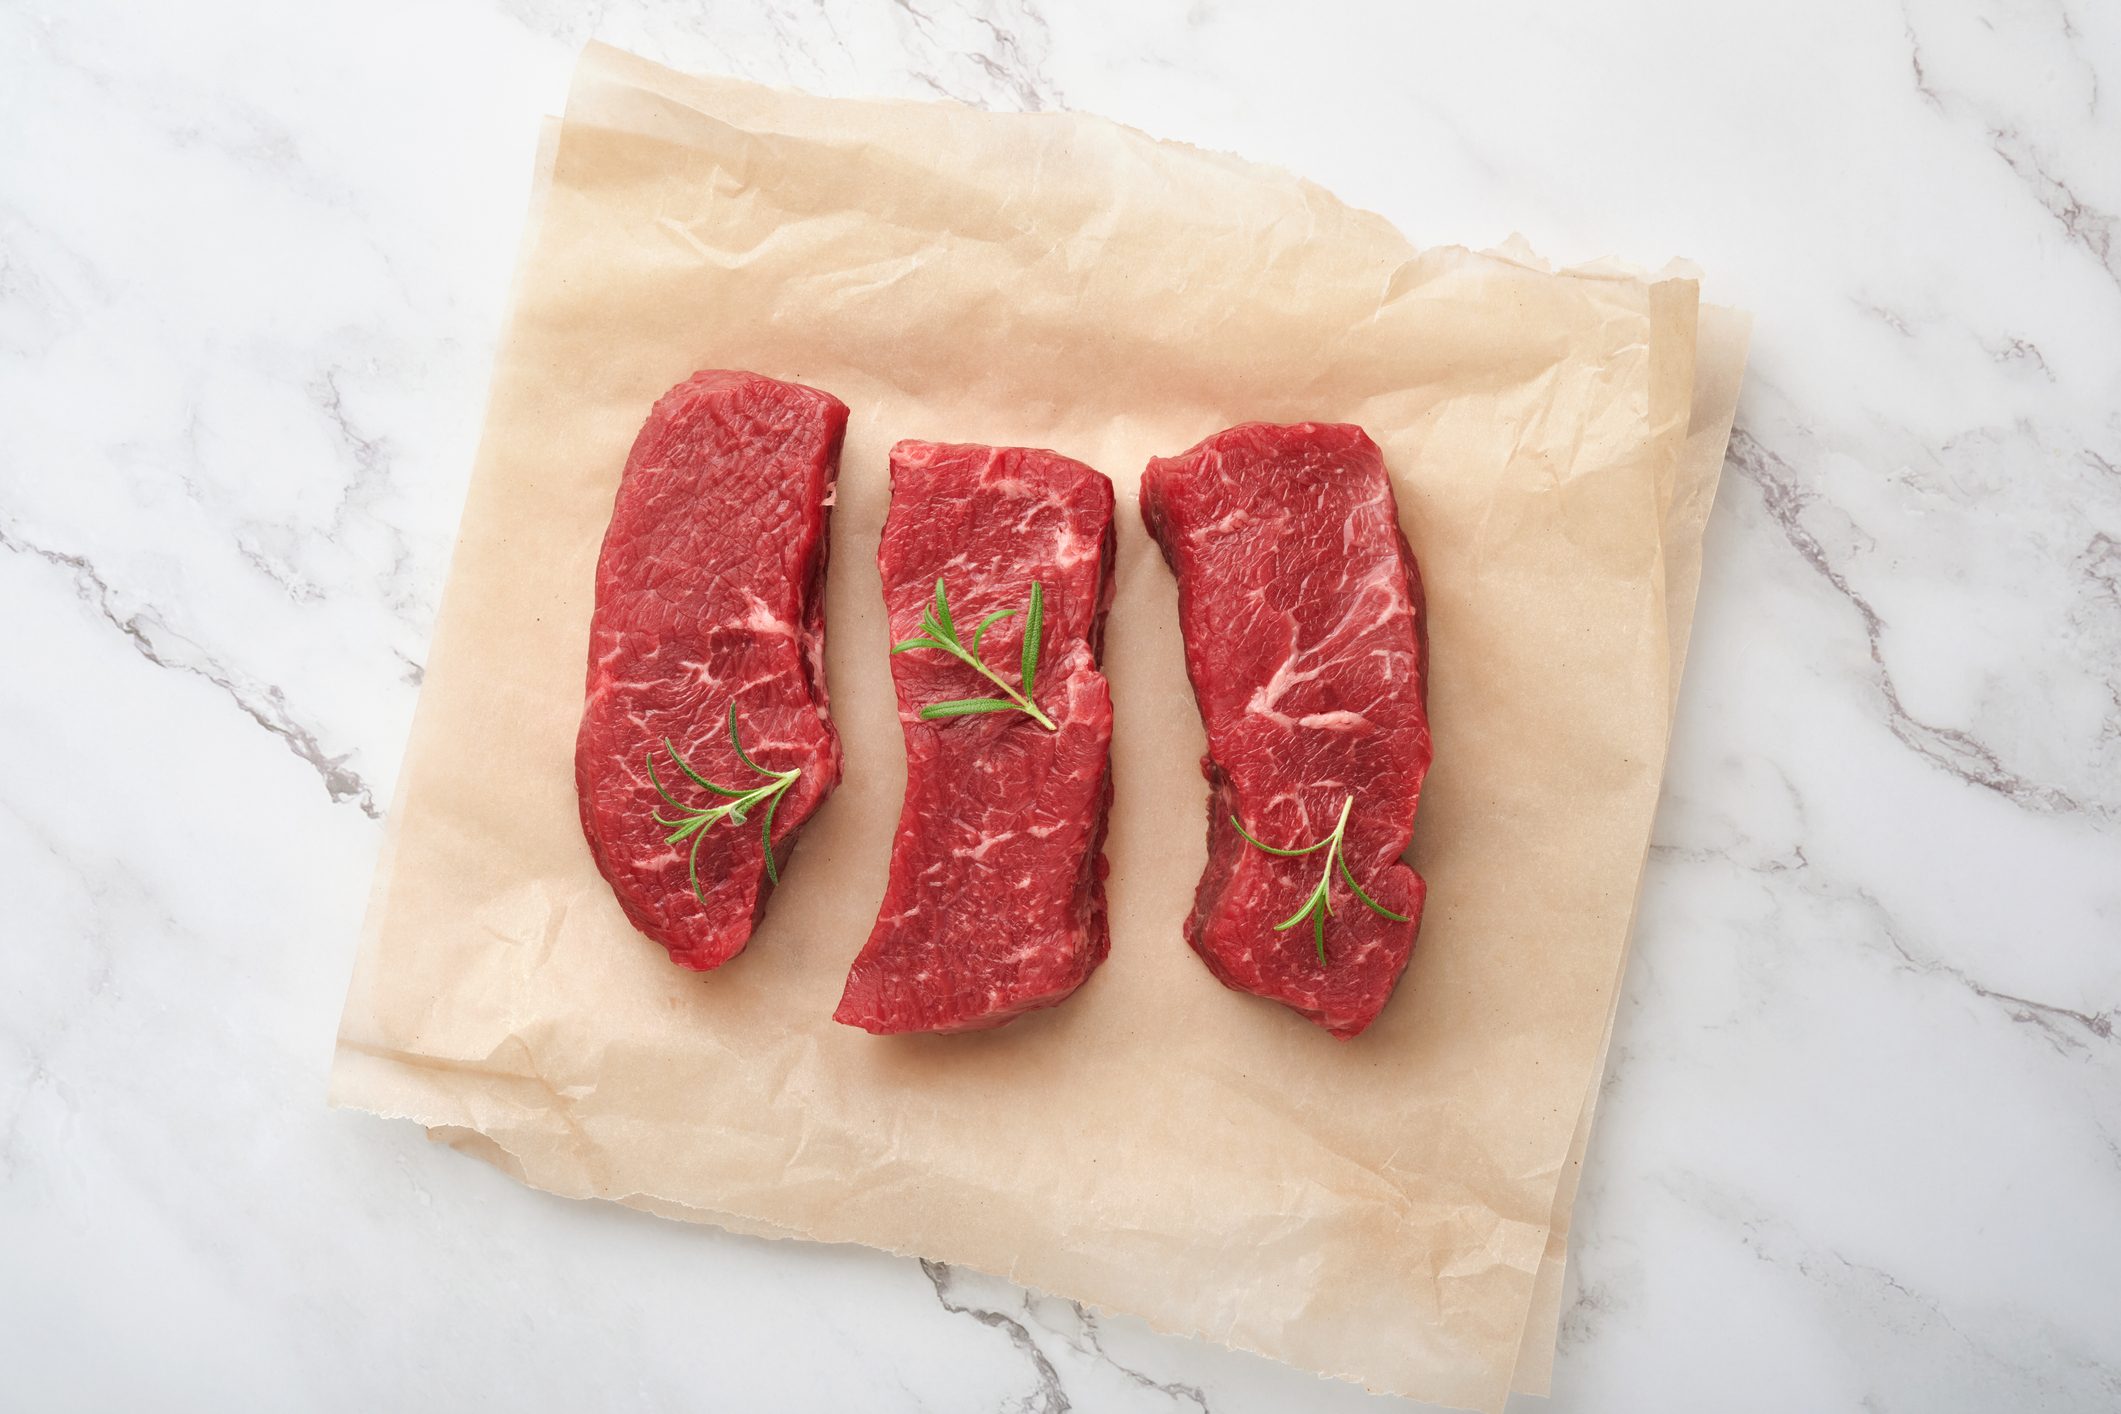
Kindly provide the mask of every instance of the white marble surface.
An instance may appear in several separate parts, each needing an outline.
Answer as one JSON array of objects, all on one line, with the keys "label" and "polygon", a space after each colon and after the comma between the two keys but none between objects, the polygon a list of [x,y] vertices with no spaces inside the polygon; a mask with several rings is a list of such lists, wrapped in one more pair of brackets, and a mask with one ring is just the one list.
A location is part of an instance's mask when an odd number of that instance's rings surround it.
[{"label": "white marble surface", "polygon": [[1758,311],[1755,357],[1709,551],[1694,657],[1577,1231],[1553,1407],[1564,1410],[2104,1410],[2121,1406],[2121,254],[2121,8],[2088,0],[1800,0],[1773,6],[1632,0],[1608,6],[805,0],[477,0],[347,5],[0,1],[0,647],[0,1405],[9,1408],[1379,1410],[1392,1402],[975,1277],[857,1251],[755,1242],[535,1194],[396,1125],[324,1109],[328,1049],[472,451],[540,114],[558,105],[574,47],[592,34],[679,65],[842,94],[946,95],[997,108],[1073,107],[1297,168],[1429,242],[1494,243],[1516,229],[1557,258],[1694,256],[1711,271],[1710,296]]}]

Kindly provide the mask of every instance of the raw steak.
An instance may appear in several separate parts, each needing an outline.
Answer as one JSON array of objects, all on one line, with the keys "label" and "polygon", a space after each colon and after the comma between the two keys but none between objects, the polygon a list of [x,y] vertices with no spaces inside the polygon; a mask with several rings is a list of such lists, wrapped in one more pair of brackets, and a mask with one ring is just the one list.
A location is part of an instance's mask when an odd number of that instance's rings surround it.
[{"label": "raw steak", "polygon": [[[877,1033],[972,1030],[999,1025],[1026,1011],[1059,1003],[1079,987],[1109,952],[1101,849],[1111,792],[1108,753],[1113,719],[1107,685],[1096,665],[1112,591],[1113,489],[1105,475],[1050,451],[901,442],[891,452],[892,498],[878,557],[893,642],[919,636],[940,577],[962,643],[991,612],[1024,608],[1032,581],[1042,584],[1044,630],[1031,698],[1059,727],[1051,732],[1019,709],[923,721],[920,709],[943,701],[994,696],[996,688],[967,665],[932,648],[894,654],[892,665],[907,753],[907,786],[879,920],[851,970],[835,1019]],[[977,656],[1013,685],[1018,682],[1026,616],[1019,614],[989,626]]]},{"label": "raw steak", "polygon": [[[1209,742],[1202,768],[1210,783],[1208,859],[1186,927],[1190,944],[1225,985],[1285,1003],[1342,1039],[1357,1035],[1378,1016],[1409,960],[1425,895],[1424,881],[1402,862],[1432,749],[1425,709],[1426,640],[1421,585],[1378,448],[1358,426],[1308,423],[1283,426],[1249,423],[1217,434],[1176,458],[1151,460],[1141,485],[1142,514],[1176,575],[1187,663]],[[1234,814],[1259,842],[1288,850],[1330,837],[1351,795],[1343,856],[1357,883],[1377,903],[1410,921],[1394,922],[1364,907],[1334,868],[1321,964],[1310,920],[1279,932],[1273,927],[1300,909],[1328,866],[1328,850],[1284,858],[1249,844],[1230,823]]]},{"label": "raw steak", "polygon": [[746,792],[775,782],[744,762],[730,739],[731,706],[745,753],[765,772],[800,771],[774,804],[771,829],[781,865],[797,831],[836,785],[842,764],[823,679],[823,600],[828,523],[847,408],[827,393],[745,372],[705,371],[675,387],[655,404],[627,459],[597,568],[585,708],[577,740],[576,773],[582,822],[592,853],[630,920],[686,969],[713,969],[743,950],[772,890],[762,832],[767,801],[757,802],[744,822],[709,823],[673,844],[668,821],[730,803],[689,778],[668,748],[708,782]]}]

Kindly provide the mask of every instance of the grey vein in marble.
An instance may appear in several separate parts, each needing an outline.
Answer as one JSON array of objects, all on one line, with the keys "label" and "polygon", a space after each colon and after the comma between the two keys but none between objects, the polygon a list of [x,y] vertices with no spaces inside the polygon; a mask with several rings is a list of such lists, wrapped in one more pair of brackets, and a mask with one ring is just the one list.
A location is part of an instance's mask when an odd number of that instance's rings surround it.
[{"label": "grey vein in marble", "polygon": [[[78,598],[125,638],[140,655],[155,666],[200,678],[221,691],[245,716],[280,740],[290,752],[315,771],[332,801],[352,803],[371,819],[381,820],[383,814],[369,786],[346,764],[352,753],[328,754],[313,730],[294,717],[280,688],[270,684],[257,688],[242,684],[196,644],[179,636],[149,610],[121,611],[113,591],[87,558],[34,544],[0,529],[0,548],[35,558],[71,572]],[[190,650],[191,658],[180,657],[172,644]]]},{"label": "grey vein in marble", "polygon": [[[1941,114],[1967,113],[1976,117],[1989,150],[2002,162],[2072,243],[2091,257],[2112,283],[2121,288],[2121,251],[2116,248],[2117,217],[2079,192],[2077,179],[2059,169],[2038,135],[2028,132],[2021,122],[2005,116],[1992,100],[1960,91],[1939,78],[1934,61],[1926,58],[1925,43],[1910,0],[1903,0],[1901,11],[1914,87],[1926,106]],[[2082,67],[2086,86],[2085,111],[2093,120],[2099,116],[2099,71],[2081,54],[2081,35],[2066,8],[2056,5],[2054,33]],[[1980,22],[1993,30],[1994,24],[1983,16]],[[2028,15],[2013,17],[2024,23]]]},{"label": "grey vein in marble", "polygon": [[1181,1381],[1163,1381],[1116,1359],[1105,1346],[1097,1314],[1078,1302],[1067,1302],[1083,1333],[1083,1342],[1090,1354],[1109,1365],[1138,1387],[1165,1395],[1176,1405],[1182,1402],[1192,1404],[1203,1414],[1213,1414],[1207,1395],[1199,1386]]},{"label": "grey vein in marble", "polygon": [[[1806,1240],[1789,1222],[1763,1209],[1741,1191],[1696,1174],[1680,1174],[1658,1180],[1674,1198],[1709,1213],[1735,1230],[1741,1245],[1758,1260],[1816,1285],[1849,1317],[1871,1322],[1880,1318],[1909,1330],[1935,1365],[1926,1377],[1962,1391],[1985,1390],[1988,1398],[2038,1391],[2047,1398],[2065,1399],[2092,1393],[2121,1396],[2121,1370],[2069,1348],[2067,1338],[2052,1330],[2034,1333],[2038,1342],[2006,1343],[1972,1334],[1934,1296],[1915,1289],[1889,1271]],[[1866,1394],[1861,1407],[1878,1408],[1875,1394]]]},{"label": "grey vein in marble", "polygon": [[2116,216],[2095,207],[2077,193],[2065,177],[2053,171],[2035,143],[2013,127],[1990,128],[1987,135],[1992,150],[2016,174],[2071,241],[2091,255],[2116,284],[2121,287],[2121,256],[2117,256],[2115,244]]},{"label": "grey vein in marble", "polygon": [[2121,1017],[2121,1004],[2093,1013],[2027,998],[1987,985],[1962,968],[1940,959],[1919,956],[1902,934],[1891,913],[1870,890],[1852,885],[1844,894],[1875,914],[1879,935],[1908,968],[1916,972],[1948,978],[1975,996],[2003,1007],[2013,1022],[2038,1028],[2061,1052],[2082,1051],[2088,1044],[2078,1029],[2099,1043],[2113,1040],[2115,1021]]},{"label": "grey vein in marble", "polygon": [[984,1326],[1003,1332],[1014,1347],[1031,1365],[1038,1387],[1017,1406],[1027,1414],[1066,1414],[1073,1406],[1055,1367],[1038,1345],[1024,1322],[1001,1311],[955,1300],[950,1293],[954,1273],[948,1264],[920,1258],[920,1266],[933,1288],[937,1301],[949,1314],[966,1316]]},{"label": "grey vein in marble", "polygon": [[[1118,1358],[1109,1347],[1098,1315],[1081,1303],[1028,1293],[993,1278],[925,1260],[920,1264],[944,1310],[1006,1333],[1014,1351],[1029,1363],[1036,1388],[1017,1405],[1029,1414],[1075,1408],[1107,1408],[1115,1397],[1138,1393],[1152,1398],[1156,1407],[1212,1414],[1208,1392],[1197,1383],[1159,1378]],[[1008,1293],[1005,1303],[980,1298],[975,1290],[983,1285]]]},{"label": "grey vein in marble", "polygon": [[2023,808],[2048,812],[2084,812],[2108,819],[2121,819],[2121,812],[2107,802],[2082,799],[2059,786],[2031,780],[2007,767],[1993,748],[1962,728],[1935,725],[1918,719],[1905,705],[1886,657],[1884,619],[1833,562],[1819,539],[1804,524],[1805,511],[1819,500],[1784,459],[1763,445],[1743,426],[1732,433],[1728,465],[1759,488],[1769,514],[1800,558],[1855,610],[1861,620],[1876,678],[1894,736],[1928,761],[1964,781],[2000,795]]},{"label": "grey vein in marble", "polygon": [[[1911,973],[1945,979],[1977,998],[1996,1005],[2015,1023],[2034,1027],[2061,1055],[2082,1054],[2091,1044],[2114,1041],[2117,1021],[2121,1021],[2121,1002],[2094,1012],[2022,996],[1985,982],[1966,967],[1920,951],[1883,901],[1870,889],[1813,862],[1802,842],[1772,843],[1752,836],[1725,843],[1696,842],[1684,845],[1661,841],[1652,842],[1651,855],[1660,862],[1692,864],[1723,863],[1774,886],[1798,889],[1819,900],[1854,904],[1870,916],[1874,927],[1865,934],[1881,940],[1900,964]],[[1801,795],[1785,774],[1782,781],[1802,816]]]},{"label": "grey vein in marble", "polygon": [[[892,5],[908,18],[924,59],[910,68],[913,78],[937,95],[978,106],[1033,112],[1067,107],[1057,89],[1044,72],[1043,57],[1028,50],[1018,32],[1033,29],[1043,42],[1046,24],[1036,9],[1028,4],[1006,3],[1010,24],[1003,25],[979,7],[950,4],[940,0],[918,5],[912,0],[891,0]],[[952,59],[972,65],[979,78],[971,81],[961,71],[952,76]]]}]

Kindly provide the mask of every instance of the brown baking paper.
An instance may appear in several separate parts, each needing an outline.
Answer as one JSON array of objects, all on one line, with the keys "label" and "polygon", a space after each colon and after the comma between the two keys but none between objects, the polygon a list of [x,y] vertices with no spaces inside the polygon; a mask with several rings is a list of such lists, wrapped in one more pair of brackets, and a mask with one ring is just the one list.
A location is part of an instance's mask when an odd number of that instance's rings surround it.
[{"label": "brown baking paper", "polygon": [[[1701,570],[1702,536],[1733,424],[1750,335],[1750,317],[1741,312],[1705,304],[1701,309],[1696,351],[1696,376],[1689,428],[1674,486],[1683,492],[1666,508],[1665,525],[1667,619],[1671,650],[1670,692],[1676,707]],[[1567,1245],[1572,1210],[1600,1090],[1597,1082],[1588,1087],[1555,1199],[1545,1254],[1538,1272],[1511,1390],[1545,1396],[1550,1389],[1564,1294]],[[1619,996],[1617,982],[1612,992],[1594,1080],[1604,1072]],[[1626,960],[1624,955],[1616,964],[1616,979]]]},{"label": "brown baking paper", "polygon": [[[830,102],[682,75],[597,47],[583,57],[528,250],[333,1068],[334,1102],[414,1119],[542,1188],[763,1233],[856,1242],[960,1263],[1380,1389],[1481,1408],[1505,1398],[1603,1037],[1662,769],[1674,660],[1667,568],[1698,550],[1699,521],[1668,516],[1713,483],[1684,453],[1695,381],[1695,283],[1543,269],[1514,257],[1411,248],[1389,225],[1289,176],[1072,115],[989,116],[946,105]],[[1144,461],[1247,418],[1356,420],[1382,444],[1429,593],[1436,753],[1411,858],[1431,884],[1425,929],[1401,991],[1369,1033],[1342,1044],[1282,1008],[1220,988],[1179,934],[1205,850],[1201,728],[1184,675],[1171,580],[1141,528],[1133,494]],[[1069,1004],[984,1035],[877,1039],[828,1019],[881,895],[903,772],[874,549],[886,505],[885,450],[900,436],[1046,445],[1106,470],[1120,487],[1118,589],[1105,651],[1116,706],[1110,960]],[[695,369],[720,365],[815,383],[850,404],[828,587],[828,677],[847,778],[805,833],[749,952],[713,975],[684,974],[627,926],[579,836],[572,777],[595,557],[626,450],[654,398]]]}]

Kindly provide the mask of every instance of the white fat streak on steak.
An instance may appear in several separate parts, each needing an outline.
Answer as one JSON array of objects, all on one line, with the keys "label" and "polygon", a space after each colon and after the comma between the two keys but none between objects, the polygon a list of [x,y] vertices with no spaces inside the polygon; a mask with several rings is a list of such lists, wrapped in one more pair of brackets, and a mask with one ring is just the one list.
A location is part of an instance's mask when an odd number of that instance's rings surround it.
[{"label": "white fat streak on steak", "polygon": [[[1177,457],[1152,461],[1141,484],[1143,517],[1177,576],[1187,664],[1208,737],[1209,856],[1186,927],[1188,940],[1218,978],[1231,987],[1280,1001],[1344,1039],[1368,1027],[1387,1002],[1411,954],[1425,895],[1423,881],[1402,863],[1431,750],[1425,707],[1426,650],[1420,582],[1379,451],[1359,427],[1308,423],[1232,427]],[[1300,908],[1327,864],[1324,853],[1285,859],[1247,845],[1229,822],[1233,813],[1266,844],[1297,848],[1329,835],[1352,793],[1345,858],[1367,893],[1412,922],[1395,922],[1364,909],[1335,875],[1322,965],[1308,921],[1278,933],[1273,926]]]},{"label": "white fat streak on steak", "polygon": [[822,668],[826,533],[847,409],[827,393],[749,373],[707,370],[676,386],[655,404],[627,459],[597,567],[585,709],[577,739],[576,776],[584,831],[594,857],[629,919],[688,969],[716,968],[744,948],[771,892],[758,814],[747,824],[710,825],[698,839],[699,898],[690,883],[691,840],[673,846],[655,816],[673,814],[652,789],[645,762],[652,753],[665,788],[688,807],[721,803],[687,779],[665,750],[666,738],[705,779],[742,791],[764,781],[741,762],[728,737],[728,717],[734,703],[745,749],[768,770],[801,769],[773,815],[776,856],[784,866],[795,835],[840,779],[840,747],[830,719]]},{"label": "white fat streak on steak", "polygon": [[[1113,490],[1107,477],[1049,451],[905,442],[891,453],[892,502],[878,551],[893,641],[916,637],[940,576],[962,641],[992,611],[1024,608],[1033,579],[1043,584],[1044,626],[1033,696],[1059,727],[1051,732],[1019,710],[923,722],[923,705],[995,693],[974,670],[933,649],[897,654],[891,663],[908,758],[907,791],[893,843],[890,878],[874,930],[851,969],[836,1019],[878,1033],[979,1030],[1061,1001],[1080,987],[1108,952],[1101,848],[1110,796],[1111,703],[1095,654],[1111,595]],[[988,628],[979,656],[1007,681],[1016,682],[1025,626],[1021,613]]]}]

